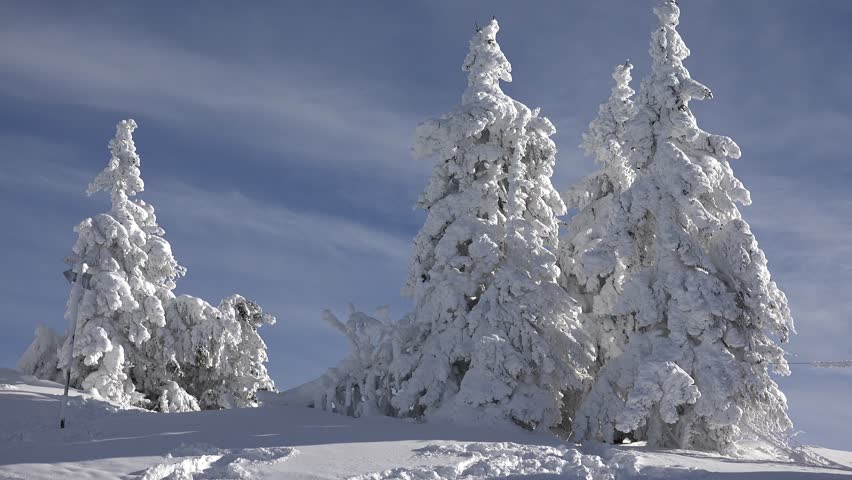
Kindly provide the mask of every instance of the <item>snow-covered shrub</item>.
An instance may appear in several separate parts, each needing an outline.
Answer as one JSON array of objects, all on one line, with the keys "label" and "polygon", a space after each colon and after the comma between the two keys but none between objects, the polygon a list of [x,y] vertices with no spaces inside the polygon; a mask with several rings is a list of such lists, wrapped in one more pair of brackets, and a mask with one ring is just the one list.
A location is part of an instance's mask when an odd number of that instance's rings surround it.
[{"label": "snow-covered shrub", "polygon": [[256,392],[260,390],[274,390],[274,383],[268,375],[265,364],[268,360],[265,344],[257,331],[263,324],[275,324],[275,318],[263,312],[259,305],[236,294],[223,300],[217,308],[198,298],[183,294],[170,303],[166,311],[167,324],[149,344],[149,354],[158,358],[164,376],[175,379],[178,386],[184,389],[197,400],[200,408],[207,409],[257,406]]},{"label": "snow-covered shrub", "polygon": [[[66,318],[76,326],[70,371],[72,386],[94,391],[102,397],[120,405],[131,404],[168,411],[255,405],[254,395],[257,390],[274,388],[265,368],[266,346],[255,331],[262,323],[274,323],[274,318],[264,314],[256,304],[237,295],[225,299],[218,309],[191,297],[174,297],[175,280],[186,272],[177,262],[150,205],[133,197],[144,188],[139,169],[140,161],[132,136],[137,125],[132,119],[118,123],[116,136],[109,144],[111,158],[108,165],[88,187],[88,195],[106,190],[111,196],[111,211],[83,220],[75,229],[78,238],[67,261],[80,279],[85,273],[87,282],[75,281],[67,303]],[[19,363],[22,372],[57,380],[67,365],[72,336],[60,337],[48,329],[40,328],[34,341]]]},{"label": "snow-covered shrub", "polygon": [[390,367],[393,357],[393,325],[387,320],[387,309],[378,309],[375,317],[355,310],[351,305],[349,318],[345,324],[327,309],[324,313],[324,319],[333,327],[345,335],[353,352],[335,368],[331,368],[320,380],[323,388],[316,392],[315,407],[357,417],[367,415],[382,415],[395,416],[395,411],[391,404],[391,398],[396,387],[390,372]]},{"label": "snow-covered shrub", "polygon": [[[709,88],[692,79],[682,62],[690,53],[677,32],[679,8],[674,0],[659,0],[654,10],[659,20],[651,41],[652,70],[643,83],[626,127],[622,152],[626,152],[635,179],[611,201],[609,211],[591,226],[601,235],[598,248],[608,256],[604,263],[588,262],[583,251],[574,251],[579,258],[570,273],[594,295],[592,311],[600,332],[607,332],[610,352],[577,416],[575,437],[612,440],[615,429],[655,446],[729,450],[743,431],[779,444],[791,425],[786,413],[786,399],[769,374],[770,367],[779,374],[789,374],[783,351],[774,339],[785,341],[794,330],[786,298],[770,277],[765,258],[736,204],[749,205],[749,193],[734,175],[727,159],[740,157],[740,149],[732,139],[701,131],[689,107],[689,100],[712,98]],[[587,288],[596,281],[602,288]]]},{"label": "snow-covered shrub", "polygon": [[44,325],[40,325],[36,327],[35,338],[31,344],[19,360],[17,367],[19,371],[29,374],[41,379],[59,381],[60,379],[60,372],[57,367],[58,363],[58,351],[65,339],[52,329]]},{"label": "snow-covered shrub", "polygon": [[406,327],[405,343],[394,347],[393,375],[400,385],[391,402],[401,415],[419,416],[466,409],[480,415],[510,419],[529,428],[552,427],[563,422],[563,403],[583,389],[592,352],[579,326],[576,303],[557,282],[560,272],[556,265],[557,215],[565,213],[565,205],[551,184],[556,147],[550,138],[556,131],[550,121],[503,93],[498,82],[511,80],[511,67],[496,41],[498,25],[495,19],[475,33],[462,69],[468,72],[468,86],[458,107],[443,117],[427,121],[417,128],[415,149],[419,156],[439,158],[430,182],[418,202],[428,216],[416,238],[405,292],[414,297],[416,307]]}]

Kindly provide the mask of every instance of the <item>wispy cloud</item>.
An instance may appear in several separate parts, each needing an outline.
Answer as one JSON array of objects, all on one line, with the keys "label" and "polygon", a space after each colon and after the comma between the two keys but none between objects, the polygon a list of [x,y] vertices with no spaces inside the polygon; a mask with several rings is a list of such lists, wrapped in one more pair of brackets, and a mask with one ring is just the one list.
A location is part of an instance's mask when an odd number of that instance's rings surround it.
[{"label": "wispy cloud", "polygon": [[367,164],[397,172],[427,167],[410,158],[410,139],[418,119],[383,101],[385,86],[348,78],[344,80],[314,66],[281,59],[265,64],[252,61],[238,63],[166,43],[149,35],[127,29],[118,31],[99,25],[70,25],[48,19],[38,22],[23,20],[0,29],[0,94],[29,101],[59,103],[127,115],[143,115],[198,138],[224,138],[297,160],[326,162],[328,166],[360,168]]},{"label": "wispy cloud", "polygon": [[160,209],[171,212],[171,216],[179,219],[178,225],[191,230],[210,228],[220,232],[229,230],[233,234],[277,243],[281,249],[298,244],[302,251],[309,251],[324,258],[343,258],[352,253],[375,255],[394,261],[403,262],[407,259],[410,247],[410,240],[397,237],[350,220],[318,213],[294,211],[282,205],[266,204],[235,191],[209,191],[177,181],[168,181],[147,196],[155,200]]},{"label": "wispy cloud", "polygon": [[86,178],[85,174],[74,168],[66,160],[75,156],[76,148],[72,145],[53,142],[36,136],[0,132],[0,150],[3,156],[3,164],[0,170],[0,185],[23,188],[30,190],[43,190],[66,194],[82,194],[91,178]]},{"label": "wispy cloud", "polygon": [[744,214],[749,221],[761,245],[766,251],[773,277],[787,293],[799,333],[792,341],[790,350],[804,360],[837,360],[852,356],[847,344],[825,341],[826,338],[848,337],[852,332],[852,307],[846,302],[837,302],[852,290],[852,217],[848,216],[852,208],[852,192],[835,190],[821,190],[787,178],[763,177],[759,188],[753,191],[754,205],[744,209]]}]

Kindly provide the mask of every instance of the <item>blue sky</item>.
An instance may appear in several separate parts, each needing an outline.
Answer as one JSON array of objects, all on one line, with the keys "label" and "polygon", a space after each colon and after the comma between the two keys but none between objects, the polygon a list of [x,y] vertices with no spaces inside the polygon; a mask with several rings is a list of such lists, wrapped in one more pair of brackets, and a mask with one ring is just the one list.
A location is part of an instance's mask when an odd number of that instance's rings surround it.
[{"label": "blue sky", "polygon": [[[283,389],[316,377],[346,354],[346,342],[320,320],[323,307],[344,315],[349,301],[366,310],[387,304],[396,318],[410,307],[399,294],[412,238],[425,216],[412,208],[431,171],[430,161],[413,159],[410,145],[416,123],[458,104],[466,82],[461,65],[474,24],[496,15],[502,27],[497,40],[513,65],[514,81],[503,90],[549,117],[560,131],[554,136],[560,150],[554,183],[562,191],[594,168],[575,145],[611,87],[611,67],[629,58],[636,65],[634,87],[648,70],[647,46],[654,19],[648,1],[616,0],[605,2],[255,2],[250,7],[236,2],[7,2],[0,5],[0,210],[4,223],[0,244],[6,273],[0,276],[1,309],[0,365],[14,366],[39,322],[63,329],[62,313],[69,288],[60,274],[79,220],[109,209],[106,196],[84,197],[83,190],[109,158],[106,147],[118,119],[135,118],[140,126],[135,135],[147,189],[140,197],[154,205],[178,260],[190,270],[177,289],[215,303],[235,291],[256,300],[280,322],[262,332],[270,348],[270,372]],[[735,138],[744,151],[732,168],[753,194],[754,205],[743,210],[768,258],[773,276],[790,299],[799,333],[788,346],[794,361],[852,359],[852,197],[848,139],[852,129],[851,2],[775,0],[735,2],[683,0],[680,32],[693,53],[686,63],[694,78],[712,87],[716,99],[691,105],[703,129]],[[781,380],[803,441],[850,449],[852,374],[796,367],[792,377]]]}]

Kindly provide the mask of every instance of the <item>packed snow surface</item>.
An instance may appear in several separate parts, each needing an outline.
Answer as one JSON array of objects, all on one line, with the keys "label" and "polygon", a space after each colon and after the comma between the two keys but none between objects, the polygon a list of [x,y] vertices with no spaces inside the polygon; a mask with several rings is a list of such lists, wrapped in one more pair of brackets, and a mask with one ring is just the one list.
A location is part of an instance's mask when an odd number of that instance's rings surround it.
[{"label": "packed snow surface", "polygon": [[165,414],[135,409],[122,409],[78,391],[71,391],[68,429],[58,430],[58,409],[63,386],[0,368],[0,480],[75,478],[96,479],[343,479],[366,480],[405,479],[591,479],[675,478],[712,479],[827,479],[852,476],[852,453],[821,449],[817,452],[849,468],[817,468],[785,462],[755,447],[748,458],[732,458],[709,453],[652,450],[640,444],[614,448],[601,445],[577,446],[548,435],[535,434],[510,426],[454,425],[436,422],[422,423],[382,417],[353,418],[312,409],[281,405],[277,397],[269,397],[265,407]]}]

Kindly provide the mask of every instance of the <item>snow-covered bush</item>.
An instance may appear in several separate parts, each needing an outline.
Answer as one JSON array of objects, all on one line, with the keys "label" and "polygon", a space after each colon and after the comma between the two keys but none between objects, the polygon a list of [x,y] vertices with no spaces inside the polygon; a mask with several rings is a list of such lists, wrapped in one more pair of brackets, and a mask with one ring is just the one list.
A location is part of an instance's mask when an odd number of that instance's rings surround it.
[{"label": "snow-covered bush", "polygon": [[156,357],[165,375],[176,380],[177,384],[197,400],[199,406],[204,409],[247,407],[257,405],[256,392],[260,390],[274,390],[274,383],[268,375],[265,364],[268,360],[265,344],[257,331],[263,324],[275,324],[275,318],[263,312],[259,305],[236,294],[223,300],[217,308],[198,298],[187,295],[180,295],[166,309],[167,327],[159,330],[148,346],[149,355]]},{"label": "snow-covered bush", "polygon": [[391,403],[391,398],[396,389],[396,385],[390,372],[390,367],[393,357],[393,339],[394,329],[387,317],[387,308],[378,309],[375,317],[356,310],[351,305],[348,322],[344,323],[328,310],[324,311],[324,320],[344,335],[349,342],[352,350],[351,354],[335,368],[331,368],[320,380],[322,388],[316,392],[315,407],[337,412],[352,416],[379,415],[395,416],[396,412]]},{"label": "snow-covered bush", "polygon": [[[257,305],[237,295],[227,299],[216,309],[197,299],[174,298],[175,281],[186,272],[177,262],[150,205],[133,197],[144,188],[139,169],[140,161],[132,136],[137,125],[132,119],[118,123],[116,136],[109,144],[111,158],[108,165],[88,187],[88,195],[103,191],[111,194],[111,211],[82,221],[75,229],[78,238],[67,261],[79,278],[88,280],[73,282],[65,318],[76,325],[70,369],[72,386],[94,391],[102,397],[120,405],[135,405],[171,411],[253,405],[255,390],[274,388],[263,364],[266,360],[265,346],[255,330],[261,323],[274,323],[274,318],[263,314]],[[34,341],[18,365],[23,372],[57,380],[67,365],[72,336],[60,337],[48,329],[40,328]],[[184,305],[203,304],[197,312]],[[206,343],[212,345],[209,351],[201,347]]]},{"label": "snow-covered bush", "polygon": [[572,271],[576,282],[595,292],[591,311],[601,323],[598,332],[609,332],[610,354],[577,415],[575,437],[612,440],[615,429],[655,446],[730,450],[741,433],[754,434],[780,444],[791,425],[786,413],[786,399],[769,374],[770,367],[779,374],[789,374],[783,351],[775,339],[786,341],[794,329],[785,296],[771,279],[764,256],[736,204],[750,204],[749,193],[734,175],[727,159],[740,157],[740,149],[730,138],[707,133],[699,128],[689,106],[689,100],[712,98],[709,88],[692,79],[682,62],[690,53],[677,32],[679,8],[674,0],[659,0],[654,10],[660,22],[652,34],[650,53],[653,60],[651,72],[642,84],[624,134],[623,148],[636,179],[612,200],[610,210],[590,227],[601,233],[599,250],[608,256],[604,262],[588,262],[583,251],[573,253],[579,257]]},{"label": "snow-covered bush", "polygon": [[443,117],[427,121],[417,128],[415,150],[419,156],[439,159],[429,185],[419,199],[419,206],[428,212],[426,222],[416,237],[405,292],[414,297],[415,307],[401,345],[395,346],[392,373],[400,388],[391,401],[401,415],[415,416],[464,411],[477,415],[510,419],[529,428],[550,428],[564,421],[563,405],[583,389],[592,352],[579,326],[576,303],[557,282],[560,273],[556,264],[557,216],[565,213],[565,205],[551,184],[556,147],[550,137],[556,131],[550,121],[503,93],[498,82],[511,80],[511,67],[496,41],[498,25],[495,19],[475,33],[462,69],[468,72],[468,86],[458,107]]},{"label": "snow-covered bush", "polygon": [[17,367],[19,371],[29,374],[41,379],[59,381],[60,372],[57,368],[58,362],[58,351],[65,339],[56,333],[53,329],[43,325],[39,325],[36,330],[34,340],[19,360]]}]

